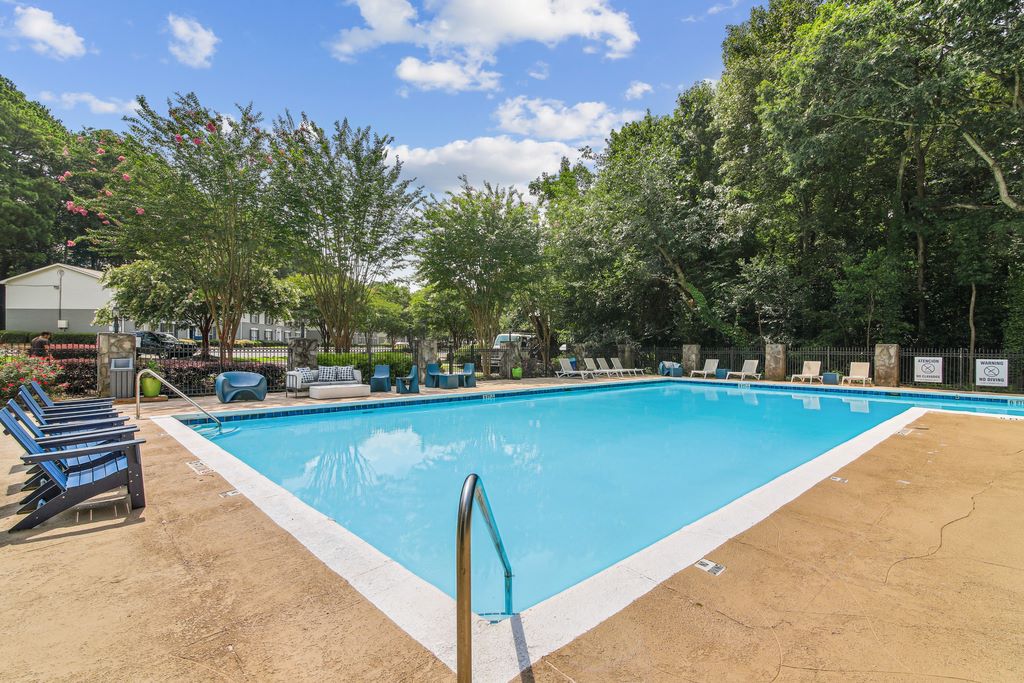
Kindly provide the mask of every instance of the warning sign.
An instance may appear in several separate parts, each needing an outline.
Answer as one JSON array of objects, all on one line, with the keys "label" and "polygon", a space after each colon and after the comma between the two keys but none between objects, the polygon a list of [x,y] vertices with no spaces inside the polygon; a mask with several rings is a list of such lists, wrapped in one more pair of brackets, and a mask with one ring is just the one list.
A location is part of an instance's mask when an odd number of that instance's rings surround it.
[{"label": "warning sign", "polygon": [[1008,360],[1004,359],[976,359],[975,378],[976,386],[997,387],[1008,387]]}]

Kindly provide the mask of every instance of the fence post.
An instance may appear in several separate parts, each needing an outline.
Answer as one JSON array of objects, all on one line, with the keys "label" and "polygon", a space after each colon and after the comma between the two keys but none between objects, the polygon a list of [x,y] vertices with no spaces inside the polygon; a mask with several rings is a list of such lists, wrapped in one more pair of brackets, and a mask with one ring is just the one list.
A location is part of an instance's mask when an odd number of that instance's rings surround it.
[{"label": "fence post", "polygon": [[786,344],[770,343],[765,345],[765,379],[773,381],[785,381],[787,372],[787,348]]},{"label": "fence post", "polygon": [[372,344],[372,333],[367,333],[366,340],[366,344],[367,364],[369,371],[371,377],[374,373],[373,355]]},{"label": "fence post", "polygon": [[287,354],[287,363],[286,368],[290,371],[300,367],[305,368],[318,368],[318,362],[317,356],[318,348],[318,340],[306,337],[299,337],[289,340]]},{"label": "fence post", "polygon": [[97,382],[96,386],[98,396],[103,397],[110,396],[110,388],[109,375],[111,360],[129,358],[136,359],[136,338],[134,334],[105,333],[98,333],[96,342],[97,358]]},{"label": "fence post", "polygon": [[875,344],[874,383],[878,386],[897,387],[900,383],[900,348],[898,344]]},{"label": "fence post", "polygon": [[681,364],[685,375],[689,375],[690,372],[701,369],[700,360],[700,345],[696,344],[688,344],[682,346],[681,359]]}]

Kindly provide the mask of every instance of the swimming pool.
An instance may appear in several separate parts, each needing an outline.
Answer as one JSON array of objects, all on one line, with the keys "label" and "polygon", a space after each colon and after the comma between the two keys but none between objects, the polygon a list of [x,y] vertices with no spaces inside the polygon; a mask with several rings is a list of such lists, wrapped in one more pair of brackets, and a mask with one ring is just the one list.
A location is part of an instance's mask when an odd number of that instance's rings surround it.
[{"label": "swimming pool", "polygon": [[[913,406],[992,411],[1024,415],[1024,407],[921,398],[899,398],[849,392],[789,391],[780,388],[664,381],[645,384],[508,395],[453,402],[422,401],[415,405],[381,403],[338,412],[311,412],[229,422],[222,436],[201,425],[192,426],[215,444],[447,595],[454,596],[455,509],[463,479],[472,471],[482,476],[514,570],[514,609],[520,612],[560,593]],[[501,612],[503,599],[501,569],[487,539],[485,525],[474,523],[473,609],[480,614]]]}]

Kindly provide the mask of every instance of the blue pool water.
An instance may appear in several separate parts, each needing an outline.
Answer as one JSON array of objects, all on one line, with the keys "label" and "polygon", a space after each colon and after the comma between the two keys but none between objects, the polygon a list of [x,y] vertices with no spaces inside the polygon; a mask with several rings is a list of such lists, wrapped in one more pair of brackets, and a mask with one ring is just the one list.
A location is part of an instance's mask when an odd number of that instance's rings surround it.
[{"label": "blue pool water", "polygon": [[[211,440],[430,583],[454,597],[455,520],[458,496],[465,476],[474,471],[482,476],[515,572],[514,608],[523,610],[600,571],[818,455],[914,405],[989,410],[992,406],[932,400],[856,399],[847,394],[779,392],[668,382],[610,389],[575,391],[445,403],[236,421],[220,437],[205,427],[194,427]],[[479,614],[502,611],[502,572],[479,516],[474,525],[473,607]]]}]

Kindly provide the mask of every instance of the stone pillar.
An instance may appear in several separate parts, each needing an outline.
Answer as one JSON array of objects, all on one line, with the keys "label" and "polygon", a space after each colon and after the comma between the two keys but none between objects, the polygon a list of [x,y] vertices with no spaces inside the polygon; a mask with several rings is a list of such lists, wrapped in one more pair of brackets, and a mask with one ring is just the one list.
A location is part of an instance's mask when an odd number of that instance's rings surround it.
[{"label": "stone pillar", "polygon": [[702,365],[700,362],[700,345],[692,344],[682,346],[681,363],[684,376],[688,376],[692,371],[701,369]]},{"label": "stone pillar", "polygon": [[787,372],[786,344],[765,344],[765,379],[773,381],[785,381]]},{"label": "stone pillar", "polygon": [[876,344],[875,349],[874,374],[873,379],[877,386],[897,387],[900,382],[900,348],[898,344]]},{"label": "stone pillar", "polygon": [[513,342],[502,342],[500,352],[500,377],[503,379],[511,379],[512,375],[511,371],[515,361],[515,357],[513,351]]},{"label": "stone pillar", "polygon": [[[97,356],[97,392],[100,397],[110,396],[109,377],[110,364],[113,359],[136,358],[136,338],[134,334],[107,333],[99,333],[96,340]],[[136,367],[136,373],[141,368]]]},{"label": "stone pillar", "polygon": [[426,368],[427,364],[439,362],[438,343],[434,340],[422,340],[417,343],[415,352],[414,361],[418,367],[421,382],[426,383]]},{"label": "stone pillar", "polygon": [[635,368],[634,351],[633,346],[628,344],[618,344],[618,349],[620,360],[624,368]]},{"label": "stone pillar", "polygon": [[300,367],[305,368],[318,368],[317,356],[318,350],[318,340],[310,338],[300,338],[289,339],[288,345],[287,368],[289,371]]}]

